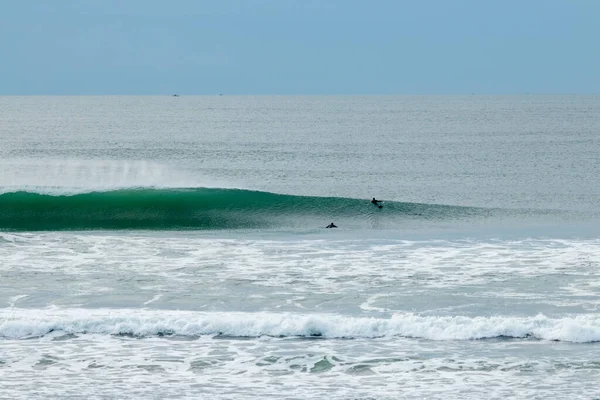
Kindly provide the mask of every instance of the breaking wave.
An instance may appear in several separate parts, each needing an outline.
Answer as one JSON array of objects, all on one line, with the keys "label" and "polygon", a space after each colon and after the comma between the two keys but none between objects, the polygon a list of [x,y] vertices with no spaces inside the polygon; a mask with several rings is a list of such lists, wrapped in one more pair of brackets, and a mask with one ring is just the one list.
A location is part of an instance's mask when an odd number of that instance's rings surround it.
[{"label": "breaking wave", "polygon": [[19,191],[0,194],[0,229],[17,231],[36,230],[134,229],[249,229],[275,227],[300,226],[313,218],[320,225],[326,220],[337,218],[359,221],[385,214],[389,220],[408,218],[425,219],[447,219],[486,216],[492,213],[491,209],[398,202],[386,202],[383,209],[374,208],[368,200],[336,197],[322,197],[287,195],[267,192],[237,189],[205,188],[133,188],[70,194]]},{"label": "breaking wave", "polygon": [[205,313],[176,311],[67,309],[55,311],[18,309],[11,308],[0,310],[0,339],[20,339],[45,336],[54,333],[77,335],[86,334],[126,335],[138,337],[175,336],[197,337],[206,335],[236,337],[318,337],[326,339],[343,338],[348,339],[394,337],[418,338],[441,341],[456,340],[476,340],[498,338],[530,338],[544,340],[583,343],[600,341],[600,317],[588,315],[558,318],[550,318],[540,314],[533,317],[508,317],[422,316],[410,313],[395,314],[389,318],[369,318],[322,314],[264,313]]}]

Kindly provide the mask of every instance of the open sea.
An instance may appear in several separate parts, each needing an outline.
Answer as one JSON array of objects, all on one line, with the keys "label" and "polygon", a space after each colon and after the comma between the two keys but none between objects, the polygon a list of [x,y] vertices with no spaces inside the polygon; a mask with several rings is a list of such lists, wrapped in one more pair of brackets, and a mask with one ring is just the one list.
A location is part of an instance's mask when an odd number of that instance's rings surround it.
[{"label": "open sea", "polygon": [[[600,96],[470,96],[198,96],[0,97],[0,398],[5,399],[394,399],[599,399],[600,387]],[[369,204],[372,197],[383,200],[383,209]],[[339,228],[324,229],[333,221]]]}]

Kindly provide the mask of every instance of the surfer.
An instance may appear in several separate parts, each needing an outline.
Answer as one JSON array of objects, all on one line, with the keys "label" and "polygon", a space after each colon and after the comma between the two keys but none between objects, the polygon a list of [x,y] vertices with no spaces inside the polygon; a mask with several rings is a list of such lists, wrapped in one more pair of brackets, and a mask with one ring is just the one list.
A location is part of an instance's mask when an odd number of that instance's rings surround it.
[{"label": "surfer", "polygon": [[380,208],[384,207],[380,204],[378,204],[384,202],[381,200],[376,200],[373,196],[373,200],[372,198],[371,203]]},{"label": "surfer", "polygon": [[327,226],[325,227],[328,228],[337,228],[337,227],[333,222],[331,223]]}]

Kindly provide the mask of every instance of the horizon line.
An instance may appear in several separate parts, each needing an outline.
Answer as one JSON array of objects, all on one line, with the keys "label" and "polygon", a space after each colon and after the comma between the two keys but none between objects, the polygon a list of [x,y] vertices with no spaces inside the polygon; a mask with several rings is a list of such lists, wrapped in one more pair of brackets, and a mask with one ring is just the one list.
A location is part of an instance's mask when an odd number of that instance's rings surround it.
[{"label": "horizon line", "polygon": [[267,93],[188,93],[175,92],[171,93],[154,93],[150,94],[120,93],[48,93],[22,94],[10,93],[6,94],[0,93],[0,97],[54,97],[69,96],[73,97],[98,96],[112,96],[163,97],[180,97],[184,96],[193,97],[221,97],[228,96],[232,97],[289,96],[305,97],[328,96],[430,96],[526,96],[530,95],[535,96],[558,96],[562,95],[569,96],[577,95],[586,96],[593,96],[600,95],[599,93],[555,92],[528,92],[506,93],[479,93],[475,92],[469,93],[344,93]]}]

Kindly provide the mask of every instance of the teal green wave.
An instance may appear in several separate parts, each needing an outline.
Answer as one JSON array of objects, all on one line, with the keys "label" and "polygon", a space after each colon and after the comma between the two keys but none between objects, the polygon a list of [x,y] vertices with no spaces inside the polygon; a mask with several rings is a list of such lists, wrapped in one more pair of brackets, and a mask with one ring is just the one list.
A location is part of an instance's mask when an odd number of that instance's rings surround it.
[{"label": "teal green wave", "polygon": [[454,217],[459,218],[487,213],[485,209],[450,206],[394,202],[386,202],[383,210],[370,205],[369,200],[334,197],[315,197],[277,194],[268,192],[234,189],[193,188],[161,189],[141,188],[94,192],[69,195],[55,195],[20,191],[0,194],[0,229],[14,231],[59,230],[164,229],[255,229],[305,225],[314,227],[339,219],[365,220],[385,214],[389,218],[445,219]]}]

